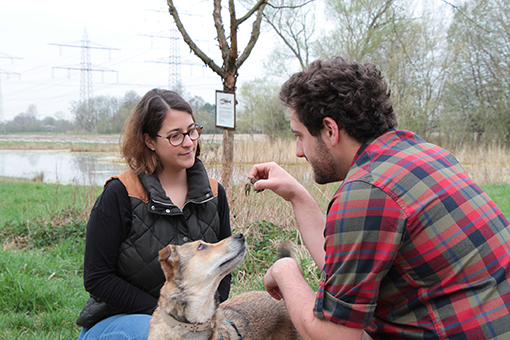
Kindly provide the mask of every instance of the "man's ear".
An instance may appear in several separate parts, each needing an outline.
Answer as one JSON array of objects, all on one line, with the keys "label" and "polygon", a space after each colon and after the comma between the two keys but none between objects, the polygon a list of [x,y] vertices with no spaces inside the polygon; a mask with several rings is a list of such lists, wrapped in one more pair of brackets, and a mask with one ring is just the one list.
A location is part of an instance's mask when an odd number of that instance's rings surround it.
[{"label": "man's ear", "polygon": [[339,143],[340,134],[340,130],[335,120],[329,117],[325,117],[323,120],[323,127],[324,125],[323,134],[323,139],[324,141],[328,140],[330,145],[334,146]]}]

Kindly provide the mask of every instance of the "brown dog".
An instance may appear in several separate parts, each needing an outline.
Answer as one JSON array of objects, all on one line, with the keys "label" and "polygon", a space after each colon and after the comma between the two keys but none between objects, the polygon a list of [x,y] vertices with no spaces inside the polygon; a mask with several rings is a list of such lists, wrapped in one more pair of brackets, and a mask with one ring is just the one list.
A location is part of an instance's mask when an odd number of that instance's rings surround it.
[{"label": "brown dog", "polygon": [[148,340],[215,339],[233,340],[238,339],[250,340],[273,339],[290,340],[300,338],[289,317],[283,301],[277,301],[265,292],[255,291],[244,293],[226,301],[218,306],[215,296],[220,281],[240,263],[246,252],[244,236],[239,233],[215,244],[211,244],[200,241],[185,244],[181,246],[170,245],[159,251],[159,259],[166,277],[166,282],[161,290],[158,306],[152,316]]}]

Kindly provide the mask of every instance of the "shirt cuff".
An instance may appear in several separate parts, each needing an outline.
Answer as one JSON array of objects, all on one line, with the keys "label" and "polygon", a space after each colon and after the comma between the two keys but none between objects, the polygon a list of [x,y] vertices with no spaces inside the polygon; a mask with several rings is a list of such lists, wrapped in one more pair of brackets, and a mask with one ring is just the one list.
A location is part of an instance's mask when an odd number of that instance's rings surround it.
[{"label": "shirt cuff", "polygon": [[324,290],[324,282],[321,282],[317,295],[315,303],[314,313],[317,318],[326,319],[337,324],[343,325],[347,327],[360,329],[365,328],[371,323],[376,306],[376,304],[354,304],[348,303],[337,298],[328,292]]}]

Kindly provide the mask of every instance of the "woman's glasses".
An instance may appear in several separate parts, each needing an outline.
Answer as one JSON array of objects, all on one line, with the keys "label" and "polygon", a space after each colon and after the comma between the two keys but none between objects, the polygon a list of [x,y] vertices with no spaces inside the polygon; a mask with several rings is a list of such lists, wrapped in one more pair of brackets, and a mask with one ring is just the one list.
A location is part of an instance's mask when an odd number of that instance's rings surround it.
[{"label": "woman's glasses", "polygon": [[190,139],[190,140],[194,141],[198,139],[201,135],[203,127],[203,126],[196,124],[195,124],[193,128],[190,130],[184,133],[176,133],[166,137],[165,136],[157,135],[159,137],[167,139],[172,146],[177,146],[181,145],[184,141],[186,135],[188,135]]}]

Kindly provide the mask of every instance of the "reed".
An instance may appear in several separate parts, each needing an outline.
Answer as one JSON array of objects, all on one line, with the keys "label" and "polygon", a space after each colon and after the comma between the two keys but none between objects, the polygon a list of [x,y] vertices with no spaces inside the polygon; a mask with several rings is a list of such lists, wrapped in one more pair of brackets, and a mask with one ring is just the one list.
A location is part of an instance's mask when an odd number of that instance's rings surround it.
[{"label": "reed", "polygon": [[466,171],[478,185],[488,185],[495,184],[510,183],[510,150],[507,146],[499,144],[493,144],[488,146],[462,147],[457,149],[452,152],[463,166]]},{"label": "reed", "polygon": [[[292,139],[281,139],[271,140],[264,138],[258,138],[253,141],[248,137],[243,137],[234,143],[234,165],[247,164],[251,164],[274,161],[280,164],[288,164],[301,165],[306,164],[305,160],[295,156],[295,141]],[[209,139],[204,139],[202,145],[204,150],[201,156],[202,161],[206,164],[213,165],[218,165],[222,163],[223,152],[221,144],[214,142],[205,142]]]}]

